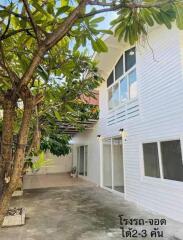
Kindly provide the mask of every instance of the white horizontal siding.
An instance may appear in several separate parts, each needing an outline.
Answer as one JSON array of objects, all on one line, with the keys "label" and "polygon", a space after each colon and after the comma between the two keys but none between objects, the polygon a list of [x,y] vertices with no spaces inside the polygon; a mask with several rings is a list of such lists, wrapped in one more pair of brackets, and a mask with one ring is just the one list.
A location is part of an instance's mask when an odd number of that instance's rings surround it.
[{"label": "white horizontal siding", "polygon": [[[99,182],[100,164],[99,144],[96,139],[96,135],[99,134],[103,137],[109,137],[119,135],[119,129],[124,128],[128,133],[127,140],[124,144],[124,162],[125,168],[126,198],[137,203],[147,208],[160,213],[176,220],[183,221],[183,183],[179,182],[149,178],[144,178],[142,174],[142,157],[141,146],[143,142],[165,139],[171,139],[183,137],[183,76],[182,72],[183,68],[183,33],[174,28],[170,31],[162,27],[153,30],[149,35],[149,42],[155,57],[154,61],[152,51],[147,45],[144,49],[140,44],[137,48],[137,68],[138,90],[138,101],[140,112],[139,116],[123,121],[117,121],[115,117],[108,113],[107,96],[107,91],[106,82],[103,82],[99,89],[100,93],[100,97],[99,101],[100,107],[100,119],[96,128],[93,133],[78,135],[75,139],[77,143],[88,143],[91,150],[89,159],[91,170],[89,176],[94,182]],[[115,120],[115,124],[108,126],[109,122],[109,118]],[[121,53],[119,50],[119,58],[123,50],[121,47]],[[111,71],[113,66],[107,71]]]},{"label": "white horizontal siding", "polygon": [[150,140],[169,139],[183,136],[183,78],[182,73],[183,53],[183,49],[181,50],[180,40],[178,31],[175,28],[170,31],[162,27],[150,33],[149,37],[151,46],[153,50],[155,57],[158,62],[154,61],[151,50],[147,45],[144,49],[138,46],[137,59],[137,72],[139,96],[140,116],[117,123],[113,126],[107,126],[107,116],[109,118],[107,106],[107,92],[106,85],[102,85],[100,93],[100,106],[101,110],[100,119],[100,132],[102,136],[113,136],[119,134],[119,129],[122,128],[126,129],[128,133],[127,141],[124,145],[124,155],[126,190],[126,198],[154,211],[158,212],[176,220],[183,221],[183,183],[165,180],[155,179],[143,179],[141,174],[142,170],[142,164],[141,143]]},{"label": "white horizontal siding", "polygon": [[181,58],[180,41],[177,30],[173,29],[171,32],[163,28],[162,28],[150,34],[150,43],[158,62],[153,61],[150,49],[144,49],[138,56],[139,62],[137,70],[140,77],[139,84],[140,111],[141,119],[138,124],[133,123],[128,125],[129,136],[125,153],[126,161],[126,167],[127,199],[136,199],[135,201],[139,204],[147,208],[183,222],[183,211],[182,207],[183,203],[183,183],[173,181],[149,178],[142,178],[141,172],[142,156],[140,150],[142,142],[149,140],[169,139],[183,136],[183,82]]}]

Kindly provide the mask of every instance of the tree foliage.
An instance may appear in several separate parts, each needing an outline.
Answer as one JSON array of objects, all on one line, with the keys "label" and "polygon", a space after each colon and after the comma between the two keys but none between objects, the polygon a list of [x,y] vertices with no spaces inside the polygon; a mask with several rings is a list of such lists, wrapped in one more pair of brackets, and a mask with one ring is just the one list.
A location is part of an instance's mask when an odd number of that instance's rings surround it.
[{"label": "tree foliage", "polygon": [[[102,38],[102,34],[113,34],[110,29],[100,29],[99,25],[104,20],[105,12],[118,12],[117,18],[111,23],[115,30],[115,34],[118,38],[133,44],[140,39],[142,35],[147,35],[149,27],[158,24],[171,28],[173,22],[176,22],[178,28],[183,29],[183,0],[144,0],[140,1],[132,0],[117,0],[113,1],[109,0],[102,1],[92,0],[10,0],[4,5],[0,2],[0,104],[3,110],[2,129],[2,156],[0,164],[0,224],[3,220],[3,217],[6,213],[12,193],[16,188],[22,173],[25,156],[37,148],[36,143],[40,142],[41,136],[44,143],[43,149],[48,148],[58,154],[62,152],[54,146],[59,141],[63,141],[57,133],[57,121],[61,123],[66,122],[74,124],[79,128],[78,119],[90,118],[90,114],[97,114],[97,110],[84,106],[81,100],[81,95],[93,96],[92,90],[99,86],[102,80],[97,70],[97,66],[85,49],[90,44],[95,52],[107,52],[107,47]],[[18,138],[14,144],[14,135]],[[85,111],[87,108],[92,111]]]},{"label": "tree foliage", "polygon": [[41,143],[40,149],[46,152],[48,150],[53,154],[57,156],[61,156],[62,155],[64,156],[70,153],[71,149],[70,145],[68,143],[70,139],[71,141],[71,136],[67,135],[62,135],[57,133],[57,134],[50,133],[49,136],[45,137],[45,136],[42,138]]},{"label": "tree foliage", "polygon": [[[137,40],[138,42],[139,38],[142,34],[147,35],[148,33],[148,27],[152,27],[156,24],[160,25],[164,25],[169,29],[173,28],[172,27],[172,23],[176,21],[177,26],[179,29],[183,29],[183,20],[182,22],[183,16],[183,6],[181,1],[173,1],[169,2],[163,1],[166,3],[160,7],[137,8],[127,9],[129,8],[119,10],[117,14],[118,14],[118,17],[114,20],[111,23],[112,26],[115,26],[115,34],[118,38],[119,40],[124,39],[124,41],[129,42],[132,46]],[[156,2],[156,1],[143,1],[147,3]]]}]

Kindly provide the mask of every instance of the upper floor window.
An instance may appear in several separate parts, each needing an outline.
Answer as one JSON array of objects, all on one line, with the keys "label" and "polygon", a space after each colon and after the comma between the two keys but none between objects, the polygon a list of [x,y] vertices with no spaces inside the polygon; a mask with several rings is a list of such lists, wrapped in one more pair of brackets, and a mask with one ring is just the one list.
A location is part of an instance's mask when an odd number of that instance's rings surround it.
[{"label": "upper floor window", "polygon": [[137,89],[136,68],[136,51],[135,47],[132,48],[124,52],[120,59],[118,61],[113,70],[109,76],[107,80],[108,94],[108,102],[109,110],[110,110],[122,103],[130,99],[133,99],[137,97]]}]

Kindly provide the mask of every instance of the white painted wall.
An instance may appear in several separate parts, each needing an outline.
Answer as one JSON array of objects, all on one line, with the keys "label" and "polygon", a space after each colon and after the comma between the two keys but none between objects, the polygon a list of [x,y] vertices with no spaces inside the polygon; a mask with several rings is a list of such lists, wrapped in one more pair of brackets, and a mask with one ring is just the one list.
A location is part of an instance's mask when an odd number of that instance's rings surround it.
[{"label": "white painted wall", "polygon": [[[88,178],[99,184],[100,160],[99,145],[96,138],[96,134],[100,134],[104,137],[111,137],[119,134],[119,129],[124,128],[128,133],[127,141],[123,143],[126,191],[125,198],[149,209],[160,213],[176,220],[183,221],[183,183],[169,180],[164,180],[146,177],[143,177],[143,163],[141,147],[143,142],[154,140],[183,138],[183,44],[183,33],[178,31],[175,27],[171,30],[168,30],[164,27],[158,27],[149,33],[149,43],[151,47],[147,47],[137,46],[137,60],[138,100],[140,115],[111,126],[107,126],[108,116],[109,116],[107,104],[107,91],[106,82],[103,82],[99,89],[100,119],[97,125],[93,131],[76,135],[73,140],[74,144],[88,144],[89,157],[88,166]],[[107,77],[124,49],[125,45],[115,45],[115,41],[110,40],[114,43],[110,47],[109,53],[97,58],[103,60],[99,64],[102,69],[102,74]],[[105,62],[106,60],[107,72],[105,74]],[[76,155],[74,151],[73,157],[76,162]],[[111,69],[109,69],[108,58],[110,62]],[[112,63],[111,59],[111,55],[114,60]]]},{"label": "white painted wall", "polygon": [[97,139],[98,131],[98,124],[96,124],[93,130],[89,130],[82,133],[77,134],[73,139],[72,141],[73,147],[73,166],[77,166],[77,147],[80,146],[84,145],[88,145],[88,154],[87,171],[87,175],[86,179],[87,179],[97,184],[100,184],[100,165],[99,167],[100,160],[99,143]]}]

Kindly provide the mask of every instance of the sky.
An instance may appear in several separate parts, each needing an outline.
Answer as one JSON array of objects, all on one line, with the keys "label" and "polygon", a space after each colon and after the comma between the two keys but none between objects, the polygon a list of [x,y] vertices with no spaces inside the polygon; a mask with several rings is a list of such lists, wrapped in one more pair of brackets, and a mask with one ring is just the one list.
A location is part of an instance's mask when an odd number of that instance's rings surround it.
[{"label": "sky", "polygon": [[101,24],[100,26],[105,28],[109,28],[110,26],[111,19],[112,20],[116,17],[116,13],[112,12],[107,12],[100,15],[105,17],[105,19]]}]

